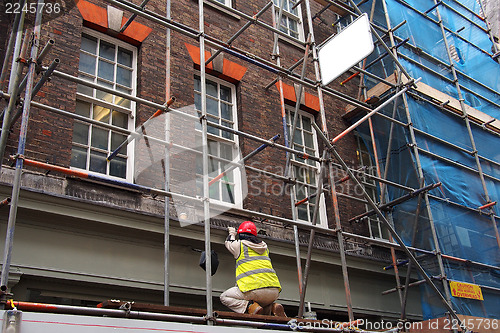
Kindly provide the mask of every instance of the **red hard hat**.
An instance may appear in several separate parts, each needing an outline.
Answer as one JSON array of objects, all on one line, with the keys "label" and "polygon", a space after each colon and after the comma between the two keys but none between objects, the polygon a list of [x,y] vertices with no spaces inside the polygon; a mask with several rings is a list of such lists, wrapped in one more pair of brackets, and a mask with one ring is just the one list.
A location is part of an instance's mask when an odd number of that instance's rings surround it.
[{"label": "red hard hat", "polygon": [[250,221],[244,221],[239,227],[237,233],[249,233],[254,235],[257,236],[257,229],[254,223]]}]

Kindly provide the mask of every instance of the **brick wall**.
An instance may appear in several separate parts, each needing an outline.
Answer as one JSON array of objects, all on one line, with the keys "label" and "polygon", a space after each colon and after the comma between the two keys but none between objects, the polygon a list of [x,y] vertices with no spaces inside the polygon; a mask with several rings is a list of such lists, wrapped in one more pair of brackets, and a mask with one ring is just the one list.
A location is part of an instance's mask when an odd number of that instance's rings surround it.
[{"label": "brick wall", "polygon": [[[264,87],[274,79],[275,75],[259,67],[225,53],[224,58],[249,68],[242,80],[236,83],[239,129],[264,138],[270,138],[276,134],[283,134],[279,94],[274,84],[267,91]],[[27,157],[69,167],[71,153],[72,119],[33,109],[30,119],[30,127],[26,153]],[[139,17],[135,21],[151,27],[153,31],[138,48],[138,65],[137,96],[161,104],[165,103],[165,28]],[[68,14],[53,20],[43,26],[42,45],[51,37],[57,43],[45,62],[57,57],[62,60],[58,70],[74,75],[78,73],[79,51],[83,23],[78,8],[74,7]],[[172,31],[171,64],[171,95],[177,98],[174,108],[186,107],[194,104],[193,85],[193,76],[197,71],[183,43],[198,45],[198,41]],[[291,214],[289,195],[280,195],[284,182],[248,171],[249,196],[244,200],[244,208],[290,218]],[[61,109],[73,112],[75,108],[76,85],[55,77],[41,90],[36,100]],[[206,5],[205,32],[224,41],[230,38],[246,21]],[[232,44],[268,60],[272,51],[272,33],[254,24]],[[327,95],[324,100],[329,134],[332,138],[348,126],[342,118],[346,104]],[[198,12],[197,1],[186,0],[172,2],[172,19],[198,30]],[[251,160],[251,165],[273,172],[282,173],[285,163],[285,152],[276,149],[268,148]],[[163,188],[163,171],[160,159],[155,159],[155,163],[143,170],[135,181],[148,186]],[[287,68],[303,56],[305,50],[290,43],[280,43],[281,65]],[[340,154],[350,166],[357,167],[356,144],[353,136],[347,136],[336,146]],[[360,213],[362,206],[344,198],[338,198],[342,221]],[[194,170],[193,156],[172,164],[172,177],[178,179],[186,175],[186,170]],[[236,1],[235,7],[247,13],[256,13],[266,4],[263,0]],[[156,110],[149,106],[137,105],[136,127],[148,119]],[[321,41],[332,33],[331,27],[318,20],[314,22],[317,40]],[[239,143],[244,156],[261,144],[242,138]],[[352,85],[342,86],[333,83],[334,88],[355,97],[358,88],[353,79]],[[151,1],[146,8],[160,14],[165,13],[165,3],[160,1]],[[6,153],[11,154],[17,147],[16,138],[19,130],[15,127]],[[345,230],[367,234],[366,226],[345,224]],[[150,157],[147,150],[139,149],[135,152],[137,160],[146,160]],[[307,78],[314,80],[313,64],[309,61]],[[334,225],[333,210],[329,206],[328,213],[329,224]],[[271,9],[261,17],[267,22],[271,22]],[[308,93],[316,95],[316,90],[306,89]],[[94,2],[102,7],[106,7],[105,2]],[[313,13],[319,9],[313,1]],[[161,133],[161,126],[157,122],[157,131]],[[327,196],[327,206],[331,205],[331,199]],[[155,144],[155,149],[161,149],[161,145]],[[288,84],[293,86],[293,82],[284,80]],[[284,144],[282,137],[278,143]],[[346,190],[344,185],[339,191]],[[318,115],[315,121],[320,122]]]}]

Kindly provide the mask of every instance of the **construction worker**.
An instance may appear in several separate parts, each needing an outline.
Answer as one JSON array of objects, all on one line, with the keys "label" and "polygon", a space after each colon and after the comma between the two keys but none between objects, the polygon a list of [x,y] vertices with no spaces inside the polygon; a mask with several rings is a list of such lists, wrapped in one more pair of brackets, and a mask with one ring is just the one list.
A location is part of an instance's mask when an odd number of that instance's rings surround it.
[{"label": "construction worker", "polygon": [[[230,288],[220,295],[221,302],[232,310],[238,313],[261,314],[265,315],[286,316],[282,305],[274,302],[278,299],[281,288],[280,283],[271,263],[269,256],[269,251],[266,243],[257,238],[257,230],[255,224],[250,221],[245,221],[239,227],[237,231],[234,227],[228,227],[229,234],[225,242],[225,246],[233,255],[236,260],[236,286]],[[235,238],[238,234],[238,240]]]}]

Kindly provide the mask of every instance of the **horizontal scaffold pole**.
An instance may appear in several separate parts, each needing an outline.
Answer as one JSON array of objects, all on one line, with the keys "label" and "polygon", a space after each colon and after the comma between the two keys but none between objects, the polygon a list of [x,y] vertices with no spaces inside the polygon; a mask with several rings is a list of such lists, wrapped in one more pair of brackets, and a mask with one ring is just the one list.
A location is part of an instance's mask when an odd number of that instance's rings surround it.
[{"label": "horizontal scaffold pole", "polygon": [[[411,199],[417,196],[422,193],[429,191],[438,187],[442,185],[439,181],[438,183],[428,185],[420,189],[415,190],[409,193],[391,201],[381,205],[378,208],[381,210],[386,210],[391,208],[403,202]],[[354,217],[349,220],[349,222],[358,222],[362,219],[377,213],[373,210],[371,210]]]}]

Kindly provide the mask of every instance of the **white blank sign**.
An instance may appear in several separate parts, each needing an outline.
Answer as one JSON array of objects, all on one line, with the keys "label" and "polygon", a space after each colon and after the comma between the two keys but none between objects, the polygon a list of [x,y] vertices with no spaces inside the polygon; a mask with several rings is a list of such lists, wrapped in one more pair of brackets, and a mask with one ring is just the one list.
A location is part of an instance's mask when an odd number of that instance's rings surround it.
[{"label": "white blank sign", "polygon": [[365,12],[338,34],[333,37],[322,46],[318,53],[319,62],[323,85],[327,85],[360,61],[372,53],[374,46],[368,16]]}]

